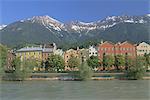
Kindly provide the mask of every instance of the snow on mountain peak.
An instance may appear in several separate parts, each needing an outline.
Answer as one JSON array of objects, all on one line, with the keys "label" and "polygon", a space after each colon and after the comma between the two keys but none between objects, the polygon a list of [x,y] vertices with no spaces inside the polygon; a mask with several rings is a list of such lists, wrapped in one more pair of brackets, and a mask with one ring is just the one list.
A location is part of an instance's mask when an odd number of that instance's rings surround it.
[{"label": "snow on mountain peak", "polygon": [[150,14],[147,14],[148,17],[150,17]]},{"label": "snow on mountain peak", "polygon": [[53,30],[62,31],[60,30],[64,28],[64,24],[53,18],[48,16],[48,15],[44,16],[35,16],[32,18],[31,19],[32,23],[35,23],[33,22],[39,23],[43,25],[48,29],[51,30],[51,28],[55,29]]},{"label": "snow on mountain peak", "polygon": [[118,17],[116,16],[109,16],[105,19],[107,20],[111,20],[116,21],[114,20]]},{"label": "snow on mountain peak", "polygon": [[37,23],[46,27],[48,30],[53,31],[60,31],[64,30],[62,31],[80,32],[78,33],[84,32],[88,32],[92,30],[98,29],[103,30],[107,29],[107,28],[115,26],[116,24],[123,23],[146,23],[150,22],[148,17],[147,16],[149,16],[150,18],[150,14],[147,14],[146,17],[144,16],[129,16],[125,15],[119,16],[109,16],[102,20],[100,20],[92,22],[84,22],[76,20],[77,21],[72,21],[68,23],[62,23],[59,21],[47,15],[43,16],[35,16],[31,18],[29,18],[26,20],[22,20],[19,22],[24,22],[29,21],[33,23]]},{"label": "snow on mountain peak", "polygon": [[0,30],[1,30],[8,25],[0,25]]}]

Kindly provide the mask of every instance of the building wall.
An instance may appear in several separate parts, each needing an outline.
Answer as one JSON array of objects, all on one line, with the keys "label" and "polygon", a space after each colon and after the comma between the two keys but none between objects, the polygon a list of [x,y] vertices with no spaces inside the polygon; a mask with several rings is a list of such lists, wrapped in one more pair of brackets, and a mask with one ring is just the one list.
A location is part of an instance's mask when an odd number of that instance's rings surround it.
[{"label": "building wall", "polygon": [[68,61],[71,57],[72,56],[79,58],[79,54],[77,50],[69,49],[71,50],[67,50],[64,54],[65,67],[66,66],[68,66]]},{"label": "building wall", "polygon": [[[126,55],[127,54],[129,56],[134,57],[132,58],[136,57],[136,46],[135,45],[128,42],[124,42],[120,44],[119,47],[119,52],[115,52],[121,55]],[[115,46],[115,48],[116,48],[116,47]]]},{"label": "building wall", "polygon": [[145,54],[149,54],[150,52],[150,45],[144,42],[140,43],[139,45],[137,45],[136,49],[137,47],[137,55],[139,56],[143,56]]},{"label": "building wall", "polygon": [[120,55],[127,55],[134,58],[135,56],[136,58],[136,46],[135,45],[130,43],[126,41],[122,43],[112,44],[114,43],[108,42],[107,41],[101,44],[99,44],[98,49],[98,55],[99,59],[103,59],[103,54],[105,53],[107,55],[113,55],[111,56]]},{"label": "building wall", "polygon": [[86,61],[89,57],[89,53],[88,49],[79,49],[78,51],[80,62],[84,61],[82,60]]},{"label": "building wall", "polygon": [[42,60],[45,61],[46,61],[51,54],[54,54],[51,52],[42,52]]},{"label": "building wall", "polygon": [[24,60],[31,59],[35,59],[39,61],[42,61],[42,51],[26,51],[24,52],[16,52],[16,56],[21,58],[22,62]]},{"label": "building wall", "polygon": [[56,55],[59,55],[64,58],[64,53],[62,49],[58,49],[54,51],[55,56]]},{"label": "building wall", "polygon": [[115,53],[114,48],[114,44],[110,42],[105,42],[101,44],[99,44],[98,49],[98,56],[100,60],[103,59],[104,52],[105,54],[106,55],[113,55],[113,57]]},{"label": "building wall", "polygon": [[89,49],[89,57],[93,56],[97,56],[97,52],[96,48],[93,47],[95,46],[90,46]]}]

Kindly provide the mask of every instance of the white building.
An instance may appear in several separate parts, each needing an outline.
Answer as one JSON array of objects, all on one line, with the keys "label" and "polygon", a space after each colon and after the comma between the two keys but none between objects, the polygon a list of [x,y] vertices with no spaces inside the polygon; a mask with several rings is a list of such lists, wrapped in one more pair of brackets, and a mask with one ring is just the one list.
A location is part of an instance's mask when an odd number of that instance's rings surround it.
[{"label": "white building", "polygon": [[62,49],[56,49],[54,52],[55,55],[59,55],[63,57],[64,52],[63,51]]},{"label": "white building", "polygon": [[139,56],[143,56],[145,54],[149,54],[150,52],[150,45],[147,43],[143,42],[137,45],[137,55]]},{"label": "white building", "polygon": [[89,46],[89,57],[93,56],[97,56],[97,49],[92,45],[93,46]]}]

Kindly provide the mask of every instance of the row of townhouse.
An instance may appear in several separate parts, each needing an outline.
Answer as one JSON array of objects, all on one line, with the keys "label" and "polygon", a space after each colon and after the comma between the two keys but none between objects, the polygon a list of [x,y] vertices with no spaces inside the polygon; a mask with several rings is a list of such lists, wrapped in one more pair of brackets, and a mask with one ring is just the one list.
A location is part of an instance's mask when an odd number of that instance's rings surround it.
[{"label": "row of townhouse", "polygon": [[98,55],[99,59],[102,59],[104,54],[107,55],[113,55],[111,56],[120,55],[127,55],[133,58],[135,58],[137,56],[144,56],[144,54],[149,54],[150,52],[150,45],[147,43],[143,42],[139,44],[134,44],[127,41],[120,43],[121,42],[115,43],[115,44],[111,42],[105,41],[106,42],[101,42],[98,46]]},{"label": "row of townhouse", "polygon": [[79,58],[81,61],[83,57],[85,60],[92,56],[98,56],[99,60],[102,60],[104,55],[109,55],[113,56],[118,55],[123,55],[123,56],[127,55],[132,58],[135,58],[137,56],[144,56],[144,54],[149,54],[150,52],[150,45],[147,43],[143,42],[137,45],[138,44],[134,44],[127,41],[120,43],[122,42],[114,43],[108,41],[104,41],[106,42],[102,42],[96,46],[89,46],[89,48],[87,49],[81,49],[77,48],[77,50],[73,50],[73,49],[68,50],[65,52],[64,53],[65,66],[68,66],[68,62],[71,56],[73,56]]},{"label": "row of townhouse", "polygon": [[43,61],[45,62],[49,56],[49,55],[54,54],[56,54],[62,56],[64,58],[65,66],[68,66],[68,62],[71,56],[73,56],[79,58],[81,62],[83,59],[85,60],[92,56],[98,56],[98,57],[100,60],[103,59],[103,55],[113,55],[111,56],[120,55],[126,55],[130,56],[134,58],[138,55],[139,56],[143,56],[145,54],[149,54],[150,52],[150,45],[147,43],[143,42],[137,45],[138,44],[133,44],[127,41],[120,43],[121,42],[115,43],[111,43],[113,42],[104,41],[106,42],[102,42],[96,46],[89,46],[89,48],[87,49],[81,49],[77,48],[76,50],[72,49],[70,49],[64,52],[60,49],[57,49],[57,47],[55,43],[50,44],[46,44],[36,47],[25,47],[18,50],[17,49],[15,53],[11,53],[13,52],[9,51],[7,59],[8,59],[8,67],[11,66],[9,62],[11,62],[14,57],[13,55],[15,54],[17,56],[15,57],[20,57],[21,60],[34,59],[40,62]]}]

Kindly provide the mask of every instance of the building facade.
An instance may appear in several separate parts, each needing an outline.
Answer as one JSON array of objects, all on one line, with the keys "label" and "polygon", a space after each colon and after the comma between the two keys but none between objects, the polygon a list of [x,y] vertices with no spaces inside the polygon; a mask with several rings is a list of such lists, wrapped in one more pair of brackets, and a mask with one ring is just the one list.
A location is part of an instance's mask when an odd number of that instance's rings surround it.
[{"label": "building facade", "polygon": [[150,45],[147,43],[143,42],[139,44],[138,44],[136,48],[137,50],[137,55],[140,56],[144,56],[144,54],[149,54],[150,52]]},{"label": "building facade", "polygon": [[89,57],[89,50],[87,49],[79,49],[78,52],[79,57],[80,61],[81,62],[86,61]]},{"label": "building facade", "polygon": [[58,55],[64,58],[64,53],[62,49],[58,49],[54,51],[54,55]]},{"label": "building facade", "polygon": [[55,54],[53,53],[55,52],[57,48],[55,43],[51,43],[53,44],[44,44],[42,47],[42,61],[44,61],[45,62],[51,54]]},{"label": "building facade", "polygon": [[16,51],[16,56],[21,58],[21,61],[30,59],[34,59],[38,61],[43,61],[47,60],[47,59],[51,53],[52,55],[56,50],[57,48],[55,43],[52,44],[47,44],[41,45],[37,47],[32,47],[34,46],[30,47],[25,47],[20,49]]},{"label": "building facade", "polygon": [[89,57],[93,56],[97,56],[97,51],[96,47],[92,46],[89,46]]},{"label": "building facade", "polygon": [[105,41],[107,42],[102,43],[98,45],[98,55],[99,59],[103,59],[103,55],[105,54],[106,55],[116,56],[117,55],[123,55],[123,56],[127,55],[134,58],[136,57],[136,45],[131,43],[127,41],[121,43],[119,42],[115,44],[111,42]]},{"label": "building facade", "polygon": [[43,51],[42,47],[26,47],[22,48],[16,51],[16,57],[20,57],[21,61],[32,59],[39,61],[42,61],[42,49]]},{"label": "building facade", "polygon": [[79,54],[78,50],[70,49],[64,52],[64,58],[65,66],[68,67],[68,63],[69,59],[73,56],[74,57],[79,58]]}]

